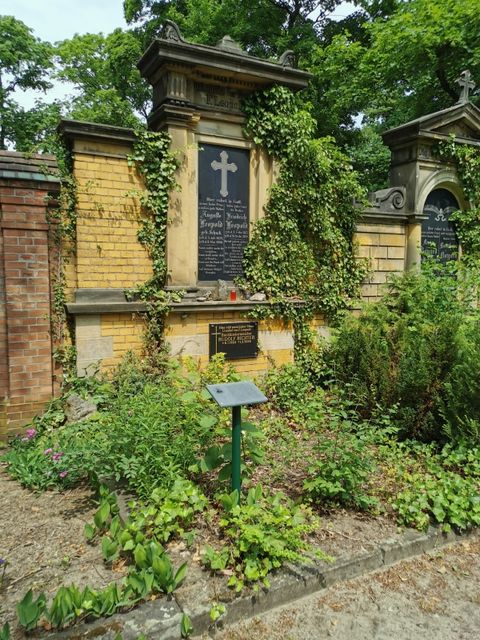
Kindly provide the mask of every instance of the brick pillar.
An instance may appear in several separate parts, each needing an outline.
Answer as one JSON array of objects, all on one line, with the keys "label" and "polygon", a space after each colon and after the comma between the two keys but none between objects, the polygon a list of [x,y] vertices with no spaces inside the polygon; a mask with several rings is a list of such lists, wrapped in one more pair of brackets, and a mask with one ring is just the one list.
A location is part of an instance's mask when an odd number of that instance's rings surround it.
[{"label": "brick pillar", "polygon": [[39,156],[28,158],[14,152],[0,152],[0,440],[15,432],[41,410],[47,401],[52,397],[53,387],[52,346],[50,327],[51,318],[50,269],[48,234],[49,230],[46,217],[49,191],[58,191],[58,181],[46,173],[53,165],[52,159]]}]

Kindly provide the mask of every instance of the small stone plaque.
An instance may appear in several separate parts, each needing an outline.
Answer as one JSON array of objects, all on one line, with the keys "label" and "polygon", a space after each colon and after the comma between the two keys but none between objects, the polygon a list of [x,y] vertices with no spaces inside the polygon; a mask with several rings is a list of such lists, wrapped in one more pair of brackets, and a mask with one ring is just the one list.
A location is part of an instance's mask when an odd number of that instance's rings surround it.
[{"label": "small stone plaque", "polygon": [[237,323],[221,323],[209,325],[209,355],[211,357],[217,353],[224,353],[227,360],[254,358],[258,356],[258,322],[239,322]]},{"label": "small stone plaque", "polygon": [[457,258],[458,252],[458,239],[453,225],[449,220],[450,215],[460,208],[456,199],[452,193],[445,189],[435,189],[427,197],[424,208],[424,214],[429,216],[422,223],[422,229],[421,250],[429,254],[431,253],[443,263]]}]

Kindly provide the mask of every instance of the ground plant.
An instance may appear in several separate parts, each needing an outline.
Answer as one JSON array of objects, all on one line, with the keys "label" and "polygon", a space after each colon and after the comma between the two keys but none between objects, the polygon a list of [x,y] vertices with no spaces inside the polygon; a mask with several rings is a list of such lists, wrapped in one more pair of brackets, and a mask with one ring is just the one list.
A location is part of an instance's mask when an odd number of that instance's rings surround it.
[{"label": "ground plant", "polygon": [[[367,349],[367,336],[385,336],[379,353],[390,355],[391,343],[413,345],[404,334],[416,334],[429,345],[431,337],[425,327],[447,318],[449,331],[453,331],[451,312],[457,323],[458,352],[449,361],[453,362],[434,412],[443,435],[425,443],[406,434],[406,413],[402,411],[402,396],[392,405],[382,405],[398,379],[394,375],[384,388],[381,374],[373,371],[368,383],[357,374],[342,382],[342,373],[356,361],[335,343],[321,353],[326,373],[320,378],[300,362],[272,370],[263,382],[258,381],[272,401],[243,416],[243,494],[229,492],[229,458],[230,412],[219,410],[205,391],[205,383],[238,380],[238,375],[219,357],[201,372],[192,362],[169,362],[164,357],[140,359],[129,356],[110,379],[71,381],[65,396],[55,401],[45,414],[12,441],[3,458],[8,473],[26,486],[36,490],[73,488],[79,483],[90,483],[99,498],[94,518],[85,525],[85,539],[98,547],[107,566],[124,566],[124,576],[101,589],[66,584],[50,597],[27,589],[17,606],[19,624],[29,632],[40,627],[60,629],[80,621],[128,609],[149,598],[172,594],[188,576],[186,563],[171,559],[171,545],[180,544],[197,553],[206,569],[223,577],[233,591],[268,588],[271,573],[287,562],[306,562],[313,552],[325,557],[314,542],[324,516],[340,509],[374,519],[379,513],[399,524],[424,529],[431,525],[461,531],[480,524],[480,450],[475,444],[475,420],[476,324],[475,311],[468,299],[461,300],[459,287],[444,295],[453,282],[447,277],[429,288],[425,281],[395,283],[384,307],[368,316],[359,330],[357,320],[346,319],[337,334],[349,336],[349,348],[370,363],[379,355]],[[82,422],[66,423],[64,398],[72,392],[94,399],[98,410]],[[111,478],[135,495],[126,518],[120,516],[115,496],[102,483],[103,478]],[[222,601],[212,601],[212,625],[223,615]],[[437,353],[442,355],[442,326],[436,331]],[[191,632],[191,622],[185,618],[180,631],[186,638]],[[442,298],[443,310],[430,311],[429,306]],[[355,347],[354,330],[358,332],[363,349]],[[400,366],[402,352],[389,364]],[[4,626],[0,632],[8,639],[9,628]]]},{"label": "ground plant", "polygon": [[273,569],[278,568],[286,561],[297,561],[302,559],[302,552],[311,549],[306,540],[306,534],[313,531],[318,524],[309,508],[293,504],[286,496],[279,492],[273,495],[264,490],[260,484],[249,489],[244,505],[240,505],[238,491],[218,496],[225,511],[218,522],[227,543],[217,549],[207,546],[204,551],[203,561],[206,566],[215,571],[234,567],[234,572],[227,583],[237,591],[241,591],[245,584],[251,583],[257,591],[260,580],[267,588],[270,584],[267,576]]}]

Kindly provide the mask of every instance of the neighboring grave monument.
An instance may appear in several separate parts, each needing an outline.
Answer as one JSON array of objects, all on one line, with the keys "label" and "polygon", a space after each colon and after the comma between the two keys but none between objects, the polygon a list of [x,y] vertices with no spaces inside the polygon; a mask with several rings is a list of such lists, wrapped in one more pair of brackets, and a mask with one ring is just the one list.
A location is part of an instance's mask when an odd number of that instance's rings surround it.
[{"label": "neighboring grave monument", "polygon": [[[480,110],[469,101],[469,93],[475,86],[469,71],[463,71],[457,81],[461,88],[458,103],[451,107],[422,117],[402,125],[383,134],[383,139],[392,151],[390,174],[390,187],[404,190],[404,200],[398,214],[406,217],[407,235],[406,268],[419,263],[421,259],[421,251],[430,251],[444,262],[458,255],[458,240],[449,218],[453,211],[466,208],[467,204],[454,165],[439,157],[437,146],[440,142],[449,140],[452,134],[459,144],[480,146]],[[374,199],[378,200],[378,193]]]}]

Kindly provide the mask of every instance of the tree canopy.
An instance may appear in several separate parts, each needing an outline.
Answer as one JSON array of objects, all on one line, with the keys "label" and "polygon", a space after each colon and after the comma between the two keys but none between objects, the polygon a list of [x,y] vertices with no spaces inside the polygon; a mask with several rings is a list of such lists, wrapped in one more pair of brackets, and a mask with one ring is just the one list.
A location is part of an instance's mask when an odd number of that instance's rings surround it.
[{"label": "tree canopy", "polygon": [[[341,4],[340,0],[123,0],[124,12],[129,28],[106,34],[85,34],[51,45],[35,38],[28,27],[11,16],[0,18],[0,144],[24,149],[42,143],[57,114],[93,121],[128,126],[146,119],[150,106],[150,89],[137,71],[136,62],[166,19],[175,20],[188,41],[214,45],[227,33],[253,55],[275,59],[288,48],[294,50],[300,67],[311,71],[314,77],[305,97],[312,103],[318,136],[332,135],[349,154],[370,188],[379,188],[385,178],[388,153],[382,145],[379,134],[385,129],[453,104],[459,95],[456,79],[468,67],[480,86],[480,14],[477,0],[352,0],[356,11],[340,19],[332,17],[331,12]],[[73,83],[75,93],[64,101],[46,105],[41,92],[33,109],[23,110],[14,98],[17,91],[27,88],[45,91],[53,80]]]},{"label": "tree canopy", "polygon": [[11,16],[0,16],[0,149],[5,149],[8,143],[15,144],[19,138],[25,135],[26,125],[30,124],[28,111],[21,107],[15,97],[16,92],[31,89],[46,91],[51,85],[48,78],[48,73],[52,66],[52,48],[50,44],[41,41],[33,36],[32,30],[27,25]]}]

